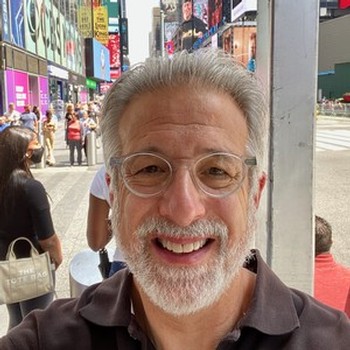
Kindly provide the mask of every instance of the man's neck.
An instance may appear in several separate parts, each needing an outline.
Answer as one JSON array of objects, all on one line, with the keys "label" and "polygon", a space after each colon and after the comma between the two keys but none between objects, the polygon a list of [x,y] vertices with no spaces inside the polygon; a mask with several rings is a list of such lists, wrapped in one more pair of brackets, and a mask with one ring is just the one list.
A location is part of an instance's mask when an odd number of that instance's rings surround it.
[{"label": "man's neck", "polygon": [[199,349],[203,350],[216,348],[222,338],[232,330],[248,309],[255,287],[255,274],[247,270],[242,268],[241,272],[228,289],[222,296],[219,301],[215,303],[208,308],[191,315],[176,317],[166,313],[152,303],[146,295],[138,287],[134,285],[132,298],[136,317],[141,327],[153,343],[157,350],[189,349]]}]

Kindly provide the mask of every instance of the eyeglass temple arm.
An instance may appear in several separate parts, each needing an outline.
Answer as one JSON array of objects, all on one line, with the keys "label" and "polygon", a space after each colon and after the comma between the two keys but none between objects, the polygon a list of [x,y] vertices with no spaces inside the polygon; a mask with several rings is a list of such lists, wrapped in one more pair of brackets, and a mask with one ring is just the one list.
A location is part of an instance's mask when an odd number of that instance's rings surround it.
[{"label": "eyeglass temple arm", "polygon": [[253,158],[248,158],[244,160],[244,163],[249,166],[256,166],[257,164],[257,162],[256,157],[251,157]]}]

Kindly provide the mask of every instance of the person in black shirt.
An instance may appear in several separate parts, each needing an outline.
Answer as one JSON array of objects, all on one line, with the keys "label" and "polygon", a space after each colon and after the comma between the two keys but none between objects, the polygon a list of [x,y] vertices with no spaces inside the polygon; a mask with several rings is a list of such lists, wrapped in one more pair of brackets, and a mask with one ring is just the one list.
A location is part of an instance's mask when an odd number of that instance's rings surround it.
[{"label": "person in black shirt", "polygon": [[207,26],[202,20],[198,18],[193,15],[193,11],[192,0],[184,0],[182,6],[183,21],[180,28],[181,30],[181,49],[190,50],[196,40],[202,37],[207,30]]},{"label": "person in black shirt", "polygon": [[[40,163],[44,149],[38,142],[37,135],[31,129],[19,126],[10,126],[0,134],[0,253],[0,260],[5,260],[9,244],[15,239],[23,236],[29,239],[40,252],[48,251],[51,259],[56,268],[62,263],[62,255],[60,241],[54,230],[46,191],[41,183],[34,179],[29,166],[34,163]],[[29,312],[35,309],[44,309],[53,299],[53,293],[49,293],[42,296],[21,302],[7,305],[9,316],[9,329],[18,325]],[[16,246],[16,253],[18,257],[30,256],[30,249],[29,244],[20,242]]]}]

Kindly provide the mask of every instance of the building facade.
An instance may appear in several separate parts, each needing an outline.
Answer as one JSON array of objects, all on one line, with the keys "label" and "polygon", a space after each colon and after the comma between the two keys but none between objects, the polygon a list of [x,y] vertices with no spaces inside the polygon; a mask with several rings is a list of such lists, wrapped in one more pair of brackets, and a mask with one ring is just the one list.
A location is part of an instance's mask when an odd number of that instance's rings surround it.
[{"label": "building facade", "polygon": [[23,106],[27,104],[39,106],[41,111],[45,112],[50,105],[60,110],[66,102],[86,102],[94,98],[98,94],[103,93],[112,81],[120,76],[123,66],[123,53],[127,62],[128,45],[127,40],[127,18],[121,18],[121,8],[123,1],[109,0],[0,0],[0,114],[5,112],[10,101],[15,103],[18,111],[23,112]]}]

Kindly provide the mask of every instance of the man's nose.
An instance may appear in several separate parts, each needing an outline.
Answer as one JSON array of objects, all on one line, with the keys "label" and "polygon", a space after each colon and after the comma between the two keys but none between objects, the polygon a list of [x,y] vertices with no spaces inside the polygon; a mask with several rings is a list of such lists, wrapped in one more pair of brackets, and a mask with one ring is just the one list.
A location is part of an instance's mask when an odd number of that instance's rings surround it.
[{"label": "man's nose", "polygon": [[193,222],[203,217],[206,211],[205,208],[205,196],[202,192],[198,190],[193,181],[190,172],[185,167],[177,169],[173,174],[173,177],[171,183],[165,191],[160,200],[159,211],[162,216],[170,220],[181,227],[185,227],[189,225]]}]

